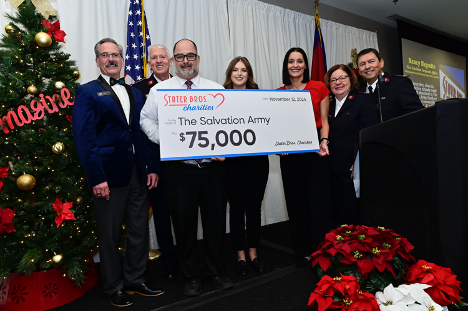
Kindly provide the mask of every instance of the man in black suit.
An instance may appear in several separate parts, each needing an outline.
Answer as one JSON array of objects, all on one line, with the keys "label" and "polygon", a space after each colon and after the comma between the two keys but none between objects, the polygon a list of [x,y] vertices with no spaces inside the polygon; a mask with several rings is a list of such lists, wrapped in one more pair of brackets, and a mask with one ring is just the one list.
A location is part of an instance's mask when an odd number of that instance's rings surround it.
[{"label": "man in black suit", "polygon": [[[360,90],[362,92],[371,93],[376,107],[376,113],[380,116],[378,97],[376,89],[377,83],[380,88],[380,92],[382,115],[382,122],[389,120],[420,109],[424,108],[415,90],[411,80],[405,76],[391,75],[386,72],[383,74],[384,61],[380,56],[378,51],[372,48],[368,48],[358,52],[357,60],[359,71],[362,77],[367,81],[367,85]],[[382,76],[381,82],[379,82],[378,76]]]},{"label": "man in black suit", "polygon": [[[141,92],[125,84],[120,75],[123,62],[123,49],[114,39],[106,38],[99,41],[95,46],[96,63],[102,74],[96,79],[76,88],[76,97],[73,109],[73,130],[75,146],[89,185],[94,194],[94,215],[98,230],[99,248],[101,263],[101,279],[106,293],[114,306],[125,307],[133,304],[127,294],[136,293],[145,296],[156,296],[165,292],[161,289],[152,289],[146,286],[144,274],[147,265],[148,247],[148,231],[147,188],[154,188],[157,181],[155,155],[140,128],[140,112],[145,102],[145,97]],[[126,255],[123,261],[117,250],[124,217],[127,225],[127,240]]]},{"label": "man in black suit", "polygon": [[[176,279],[177,273],[177,254],[174,247],[169,209],[164,191],[164,185],[160,175],[157,187],[147,192],[153,211],[153,216],[158,242],[162,256],[163,271],[163,275],[166,280],[172,280]],[[141,91],[148,96],[150,89],[158,83],[166,80],[173,76],[169,74],[169,69],[173,62],[173,60],[168,49],[163,45],[156,44],[149,47],[149,56],[148,63],[151,69],[152,74],[149,78],[138,81],[133,86]],[[157,154],[156,161],[160,162],[160,145],[150,142],[156,150]]]}]

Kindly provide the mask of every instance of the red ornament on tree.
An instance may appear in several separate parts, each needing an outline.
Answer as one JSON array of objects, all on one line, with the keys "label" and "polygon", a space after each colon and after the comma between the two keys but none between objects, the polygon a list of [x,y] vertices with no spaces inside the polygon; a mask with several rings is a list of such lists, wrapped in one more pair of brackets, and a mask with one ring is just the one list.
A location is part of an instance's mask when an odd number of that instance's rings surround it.
[{"label": "red ornament on tree", "polygon": [[[8,174],[9,167],[0,167],[0,178],[5,178],[9,173]],[[2,189],[3,185],[3,181],[0,180],[0,190]]]},{"label": "red ornament on tree", "polygon": [[16,232],[16,231],[12,222],[12,221],[14,217],[14,211],[8,208],[3,210],[2,210],[0,206],[0,235],[4,233],[5,232],[7,233]]},{"label": "red ornament on tree", "polygon": [[54,23],[53,24],[46,20],[42,20],[43,24],[43,25],[47,30],[47,34],[52,37],[53,36],[57,42],[61,42],[65,43],[64,38],[66,35],[66,33],[62,30],[60,30],[60,21],[57,21]]},{"label": "red ornament on tree", "polygon": [[64,220],[76,220],[72,211],[70,211],[70,208],[72,208],[73,202],[63,203],[57,198],[56,199],[56,203],[52,204],[53,208],[57,213],[57,215],[55,219],[56,225],[57,223],[57,228],[61,225]]}]

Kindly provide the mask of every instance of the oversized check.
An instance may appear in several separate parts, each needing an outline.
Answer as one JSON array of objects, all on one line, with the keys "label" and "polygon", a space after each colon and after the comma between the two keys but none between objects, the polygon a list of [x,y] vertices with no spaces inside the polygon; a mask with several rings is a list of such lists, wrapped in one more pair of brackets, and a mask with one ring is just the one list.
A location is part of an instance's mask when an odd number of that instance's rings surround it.
[{"label": "oversized check", "polygon": [[319,144],[310,93],[306,91],[239,90],[211,89],[194,89],[188,90],[176,89],[157,89],[161,161],[172,160],[209,158],[217,156],[224,157],[311,152],[319,151]]}]

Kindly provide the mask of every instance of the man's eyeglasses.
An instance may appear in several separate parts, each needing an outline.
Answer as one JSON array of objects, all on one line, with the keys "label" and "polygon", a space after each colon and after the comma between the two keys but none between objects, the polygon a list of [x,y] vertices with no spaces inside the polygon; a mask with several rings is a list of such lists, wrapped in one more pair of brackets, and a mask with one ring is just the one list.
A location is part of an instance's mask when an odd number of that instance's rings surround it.
[{"label": "man's eyeglasses", "polygon": [[330,79],[329,83],[332,84],[336,83],[339,79],[340,82],[344,82],[348,76],[346,75],[347,76],[342,76],[336,79]]},{"label": "man's eyeglasses", "polygon": [[184,60],[184,58],[187,58],[188,61],[194,61],[196,59],[197,55],[198,54],[191,53],[189,53],[185,55],[184,54],[180,54],[174,55],[174,59],[179,62],[185,61]]},{"label": "man's eyeglasses", "polygon": [[121,56],[120,53],[109,53],[106,52],[99,54],[100,57],[104,59],[106,59],[110,57],[111,55],[114,58],[120,57]]}]

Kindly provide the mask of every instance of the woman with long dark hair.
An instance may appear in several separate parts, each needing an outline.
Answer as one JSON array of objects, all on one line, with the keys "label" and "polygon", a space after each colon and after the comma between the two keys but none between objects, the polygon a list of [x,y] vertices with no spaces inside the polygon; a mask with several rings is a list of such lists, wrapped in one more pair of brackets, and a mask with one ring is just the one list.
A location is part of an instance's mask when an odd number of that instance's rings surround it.
[{"label": "woman with long dark hair", "polygon": [[[254,269],[260,272],[264,272],[264,266],[257,256],[257,248],[259,244],[261,223],[261,206],[268,178],[269,170],[269,163],[267,154],[259,156],[248,156],[227,158],[225,162],[228,169],[228,198],[230,206],[230,228],[233,246],[234,249],[237,253],[237,262],[236,271],[241,275],[245,275],[248,270],[247,261],[251,263]],[[231,62],[226,71],[226,79],[223,86],[227,89],[258,89],[257,85],[254,81],[252,68],[246,57],[236,57]],[[245,253],[245,227],[247,231],[248,259]]]},{"label": "woman with long dark hair", "polygon": [[329,128],[328,121],[329,99],[329,91],[324,83],[317,81],[310,80],[309,68],[307,56],[303,49],[297,47],[289,49],[284,58],[282,74],[284,86],[277,90],[308,90],[311,97],[318,137],[320,142],[320,153],[297,153],[281,156],[280,161],[283,185],[291,230],[293,248],[297,257],[296,266],[300,268],[308,265],[311,259],[311,255],[330,229],[331,225],[330,194],[330,188],[328,164],[328,140]]}]

